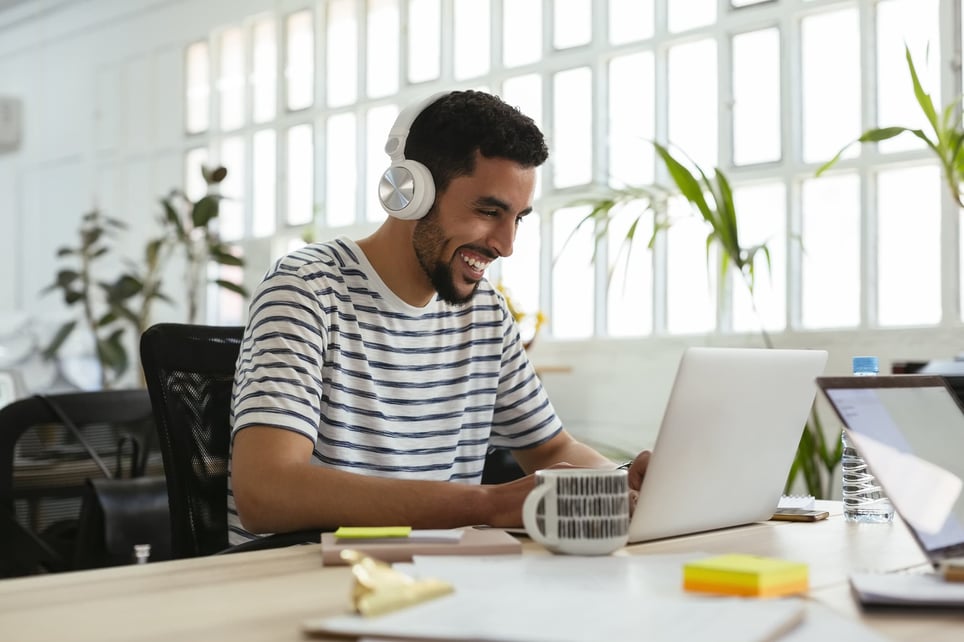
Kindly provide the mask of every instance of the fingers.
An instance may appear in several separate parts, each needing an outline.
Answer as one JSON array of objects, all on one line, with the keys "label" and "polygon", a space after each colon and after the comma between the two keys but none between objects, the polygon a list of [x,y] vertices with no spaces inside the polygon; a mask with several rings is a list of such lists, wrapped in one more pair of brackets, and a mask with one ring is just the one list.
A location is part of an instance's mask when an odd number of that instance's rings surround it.
[{"label": "fingers", "polygon": [[651,456],[651,451],[646,450],[639,453],[633,462],[628,472],[628,479],[630,488],[638,491],[641,487]]},{"label": "fingers", "polygon": [[639,492],[635,490],[629,490],[629,514],[631,518],[633,514],[639,497]]}]

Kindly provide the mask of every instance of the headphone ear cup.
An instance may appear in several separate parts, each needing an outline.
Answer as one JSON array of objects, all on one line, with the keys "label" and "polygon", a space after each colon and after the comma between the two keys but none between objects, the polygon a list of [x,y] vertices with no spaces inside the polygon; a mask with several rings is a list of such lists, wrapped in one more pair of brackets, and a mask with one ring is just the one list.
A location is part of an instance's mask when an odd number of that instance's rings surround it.
[{"label": "headphone ear cup", "polygon": [[380,204],[390,216],[404,220],[415,220],[423,217],[431,208],[435,199],[435,189],[433,177],[427,167],[416,161],[403,159],[393,163],[382,175],[378,187]]}]

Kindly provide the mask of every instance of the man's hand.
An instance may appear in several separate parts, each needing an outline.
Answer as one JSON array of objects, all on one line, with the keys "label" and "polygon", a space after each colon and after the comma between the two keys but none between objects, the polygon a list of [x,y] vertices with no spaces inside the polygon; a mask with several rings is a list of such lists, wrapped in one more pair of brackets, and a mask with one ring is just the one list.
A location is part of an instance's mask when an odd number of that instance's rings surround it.
[{"label": "man's hand", "polygon": [[628,479],[630,490],[630,515],[634,511],[639,495],[639,491],[642,485],[651,455],[651,451],[645,450],[637,455],[628,470]]}]

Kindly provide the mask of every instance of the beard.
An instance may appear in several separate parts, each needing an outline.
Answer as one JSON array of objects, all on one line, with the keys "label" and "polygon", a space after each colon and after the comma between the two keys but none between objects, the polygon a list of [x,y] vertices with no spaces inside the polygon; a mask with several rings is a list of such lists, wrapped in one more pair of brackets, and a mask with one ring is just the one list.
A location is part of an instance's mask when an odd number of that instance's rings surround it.
[{"label": "beard", "polygon": [[433,205],[432,209],[422,219],[417,222],[413,235],[413,246],[418,261],[423,271],[429,279],[439,298],[447,303],[454,305],[463,305],[470,301],[478,289],[479,283],[475,283],[474,287],[466,294],[461,294],[455,285],[455,278],[450,264],[443,262],[440,257],[445,241],[443,232],[438,223],[438,214],[437,205]]}]

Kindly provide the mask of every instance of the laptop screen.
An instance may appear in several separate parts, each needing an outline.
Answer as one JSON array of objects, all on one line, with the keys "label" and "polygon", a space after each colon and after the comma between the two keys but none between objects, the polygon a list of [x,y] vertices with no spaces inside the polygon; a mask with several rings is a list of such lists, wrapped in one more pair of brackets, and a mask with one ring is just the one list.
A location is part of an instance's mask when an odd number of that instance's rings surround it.
[{"label": "laptop screen", "polygon": [[940,376],[899,375],[875,377],[820,377],[817,382],[852,436],[854,443],[896,509],[932,560],[964,546],[964,496],[961,492],[964,475],[964,414],[957,398]]}]

